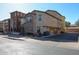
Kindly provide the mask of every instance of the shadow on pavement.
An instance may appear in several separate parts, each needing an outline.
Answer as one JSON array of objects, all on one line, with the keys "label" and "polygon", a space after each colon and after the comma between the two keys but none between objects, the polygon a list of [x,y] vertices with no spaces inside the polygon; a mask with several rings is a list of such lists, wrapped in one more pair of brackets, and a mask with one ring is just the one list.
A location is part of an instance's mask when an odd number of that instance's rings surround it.
[{"label": "shadow on pavement", "polygon": [[24,37],[21,35],[15,35],[9,34],[5,34],[9,36],[8,37],[4,37],[2,38],[12,39],[10,40],[14,40],[25,41],[23,40],[18,38]]},{"label": "shadow on pavement", "polygon": [[77,33],[66,33],[62,34],[53,36],[45,37],[37,37],[34,39],[45,41],[50,41],[63,42],[78,42],[78,38],[79,34]]},{"label": "shadow on pavement", "polygon": [[22,39],[17,39],[19,38],[26,37],[27,39],[27,37],[37,40],[45,41],[49,41],[62,42],[78,42],[78,39],[79,33],[63,33],[63,34],[51,36],[45,37],[46,36],[38,37],[31,36],[25,35],[27,36],[18,35],[14,35],[8,34],[8,37],[3,37],[6,38],[14,40],[18,40],[23,41]]},{"label": "shadow on pavement", "polygon": [[8,34],[8,37],[12,37],[19,38],[24,36],[21,35],[16,35]]},{"label": "shadow on pavement", "polygon": [[12,39],[10,40],[15,40],[24,41],[24,40],[12,37],[4,37],[2,38]]}]

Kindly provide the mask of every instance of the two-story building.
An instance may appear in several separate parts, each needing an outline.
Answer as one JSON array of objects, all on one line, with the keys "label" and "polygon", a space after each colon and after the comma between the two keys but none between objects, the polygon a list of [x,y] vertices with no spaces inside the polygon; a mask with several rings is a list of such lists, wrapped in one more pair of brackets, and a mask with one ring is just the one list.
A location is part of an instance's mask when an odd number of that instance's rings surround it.
[{"label": "two-story building", "polygon": [[65,22],[64,24],[65,17],[60,14],[56,11],[50,10],[44,11],[46,12],[42,11],[35,10],[31,12],[26,14],[23,18],[21,18],[22,31],[24,31],[26,33],[31,33],[36,34],[40,33],[43,34],[47,32],[49,32],[51,34],[58,34],[62,32],[65,32]]},{"label": "two-story building", "polygon": [[5,18],[2,22],[3,26],[3,31],[4,33],[8,33],[9,31],[10,24],[9,26],[9,24],[10,18],[6,19]]},{"label": "two-story building", "polygon": [[25,16],[25,13],[17,11],[12,12],[10,14],[10,19],[11,17],[10,21],[10,25],[9,23],[10,27],[10,32],[20,32],[21,30],[20,31],[21,27],[21,24],[20,26],[21,21],[20,18]]}]

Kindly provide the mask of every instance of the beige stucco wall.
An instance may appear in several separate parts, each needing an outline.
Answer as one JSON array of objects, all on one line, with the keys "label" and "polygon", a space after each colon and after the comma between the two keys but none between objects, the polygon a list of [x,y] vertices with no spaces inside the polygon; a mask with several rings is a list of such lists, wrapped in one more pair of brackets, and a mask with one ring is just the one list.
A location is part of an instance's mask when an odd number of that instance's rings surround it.
[{"label": "beige stucco wall", "polygon": [[60,15],[58,12],[54,11],[47,10],[49,11],[46,12],[52,15],[61,20],[62,21],[58,21],[58,25],[61,27],[61,31],[65,32],[66,31],[65,22],[65,16]]},{"label": "beige stucco wall", "polygon": [[62,16],[56,11],[47,10],[46,12],[60,19],[62,19]]},{"label": "beige stucco wall", "polygon": [[[36,23],[35,21],[36,25],[36,30],[37,28],[38,27],[42,27],[41,30],[41,32],[43,32],[47,30],[49,31],[49,28],[46,28],[42,26],[46,26],[50,27],[54,28],[52,27],[56,28],[54,27],[61,28],[61,21],[56,19],[56,18],[50,16],[45,13],[40,12],[36,12],[37,16],[36,14],[37,19],[36,17]],[[42,19],[43,20],[39,21],[38,17],[39,19],[39,15],[42,15]]]},{"label": "beige stucco wall", "polygon": [[65,20],[65,16],[62,16],[61,19],[62,19],[61,26],[62,30],[60,31],[66,32]]},{"label": "beige stucco wall", "polygon": [[[60,29],[58,29],[58,31],[61,31],[61,29],[63,27],[62,24],[64,23],[62,22],[63,18],[62,18],[63,17],[57,14],[56,14],[56,12],[49,12],[49,14],[51,14],[52,15],[55,16],[55,17],[53,17],[45,13],[45,12],[38,12],[38,11],[33,11],[33,12],[31,12],[30,14],[28,14],[25,16],[25,24],[24,24],[24,30],[25,30],[25,32],[32,32],[32,33],[36,33],[38,29],[40,28],[41,33],[43,33],[44,31],[50,31],[50,28],[60,28]],[[27,22],[27,17],[32,17],[32,21],[30,23]],[[41,15],[41,21],[39,21],[39,15]],[[58,19],[62,19],[61,21],[59,20]],[[52,30],[51,32],[53,32],[53,29]],[[57,17],[56,19],[55,17]],[[59,18],[57,19],[57,18]]]}]

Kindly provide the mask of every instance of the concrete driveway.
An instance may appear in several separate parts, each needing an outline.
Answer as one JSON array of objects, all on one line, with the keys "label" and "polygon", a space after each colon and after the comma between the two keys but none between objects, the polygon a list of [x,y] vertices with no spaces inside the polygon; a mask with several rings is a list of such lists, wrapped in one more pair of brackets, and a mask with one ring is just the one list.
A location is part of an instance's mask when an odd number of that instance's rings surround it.
[{"label": "concrete driveway", "polygon": [[[26,37],[11,35],[10,36],[4,35],[0,35],[0,55],[79,55],[79,43],[77,42],[60,42],[52,41],[48,41],[44,38],[43,40],[46,40],[44,41],[40,40],[34,39],[31,37],[27,37],[26,35]],[[62,34],[65,36],[66,35],[67,37],[67,34]],[[60,34],[60,38],[63,38],[61,36]],[[52,37],[48,37],[51,39],[52,39]],[[70,36],[72,36],[71,34]]]}]

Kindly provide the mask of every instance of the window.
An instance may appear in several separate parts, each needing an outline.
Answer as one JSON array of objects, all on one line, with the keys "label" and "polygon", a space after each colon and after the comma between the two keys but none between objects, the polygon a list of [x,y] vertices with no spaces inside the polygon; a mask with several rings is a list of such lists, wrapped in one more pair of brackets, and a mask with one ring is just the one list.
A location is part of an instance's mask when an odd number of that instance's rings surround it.
[{"label": "window", "polygon": [[24,24],[25,23],[25,19],[23,18],[21,18],[21,24]]},{"label": "window", "polygon": [[42,19],[42,15],[39,15],[39,21],[43,20]]},{"label": "window", "polygon": [[15,11],[14,15],[17,16],[17,13]]},{"label": "window", "polygon": [[31,22],[31,17],[27,17],[27,22]]}]

